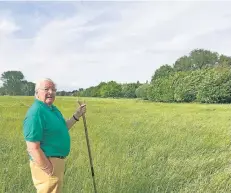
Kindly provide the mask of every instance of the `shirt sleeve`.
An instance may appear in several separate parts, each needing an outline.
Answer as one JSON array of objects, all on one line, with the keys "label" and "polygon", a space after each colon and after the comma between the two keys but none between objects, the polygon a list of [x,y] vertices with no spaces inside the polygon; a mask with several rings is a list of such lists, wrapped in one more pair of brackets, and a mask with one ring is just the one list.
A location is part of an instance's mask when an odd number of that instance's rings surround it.
[{"label": "shirt sleeve", "polygon": [[44,126],[44,122],[40,116],[38,115],[28,115],[24,120],[23,125],[23,129],[24,139],[27,141],[35,142],[42,141],[43,135]]}]

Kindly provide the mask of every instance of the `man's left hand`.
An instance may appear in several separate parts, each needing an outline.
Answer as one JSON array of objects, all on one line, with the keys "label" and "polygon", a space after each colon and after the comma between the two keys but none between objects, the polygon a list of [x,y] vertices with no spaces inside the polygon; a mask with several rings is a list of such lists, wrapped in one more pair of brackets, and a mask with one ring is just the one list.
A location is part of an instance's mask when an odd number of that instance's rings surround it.
[{"label": "man's left hand", "polygon": [[86,104],[82,103],[79,103],[80,105],[74,115],[78,120],[82,115],[86,113]]}]

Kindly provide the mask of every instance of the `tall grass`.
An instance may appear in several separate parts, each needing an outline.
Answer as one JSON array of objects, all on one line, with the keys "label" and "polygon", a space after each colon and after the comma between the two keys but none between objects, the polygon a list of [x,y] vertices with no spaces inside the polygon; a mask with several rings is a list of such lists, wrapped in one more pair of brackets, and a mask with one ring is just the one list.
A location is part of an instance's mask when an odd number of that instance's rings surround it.
[{"label": "tall grass", "polygon": [[[161,192],[199,192],[203,193],[222,192],[230,192],[231,188],[230,152],[231,110],[230,105],[182,104],[166,104],[146,102],[137,100],[113,99],[103,99],[85,98],[87,105],[87,112],[86,116],[93,159],[97,189],[99,193],[138,193]],[[22,132],[22,122],[28,107],[34,102],[32,97],[0,97],[0,180],[0,193],[30,193],[35,192],[31,179],[28,158]],[[70,130],[71,140],[71,152],[66,162],[64,193],[93,192],[93,188],[83,124],[82,119]],[[72,97],[58,97],[55,103],[66,117],[70,117],[77,107],[76,98]]]}]

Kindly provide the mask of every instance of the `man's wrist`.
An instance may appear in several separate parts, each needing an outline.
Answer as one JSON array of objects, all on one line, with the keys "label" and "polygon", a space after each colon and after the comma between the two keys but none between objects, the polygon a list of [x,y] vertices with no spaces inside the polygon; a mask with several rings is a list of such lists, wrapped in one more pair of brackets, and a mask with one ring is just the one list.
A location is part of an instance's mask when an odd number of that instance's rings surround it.
[{"label": "man's wrist", "polygon": [[42,168],[41,169],[49,175],[53,175],[54,169],[54,168],[52,164],[48,164],[46,167]]},{"label": "man's wrist", "polygon": [[75,115],[73,115],[73,118],[77,121],[79,121],[79,117]]},{"label": "man's wrist", "polygon": [[39,167],[43,170],[47,170],[49,168],[49,164],[46,164],[48,165],[44,167]]},{"label": "man's wrist", "polygon": [[53,166],[52,168],[49,168],[45,170],[42,170],[45,172],[49,175],[51,176],[52,174],[53,176],[54,170]]}]

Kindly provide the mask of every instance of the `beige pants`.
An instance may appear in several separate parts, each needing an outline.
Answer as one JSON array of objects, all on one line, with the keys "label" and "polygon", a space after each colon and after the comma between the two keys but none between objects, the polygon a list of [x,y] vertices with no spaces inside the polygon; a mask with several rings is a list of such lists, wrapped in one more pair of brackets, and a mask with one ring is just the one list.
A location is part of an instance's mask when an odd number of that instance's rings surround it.
[{"label": "beige pants", "polygon": [[37,166],[34,162],[30,161],[30,165],[32,178],[34,185],[37,191],[37,193],[60,193],[62,192],[63,182],[64,175],[65,165],[64,159],[54,158],[49,158],[54,168],[54,172],[52,176],[50,176],[47,174]]}]

